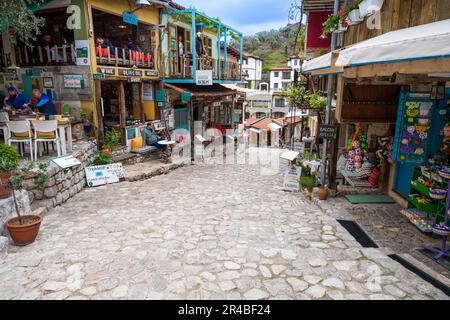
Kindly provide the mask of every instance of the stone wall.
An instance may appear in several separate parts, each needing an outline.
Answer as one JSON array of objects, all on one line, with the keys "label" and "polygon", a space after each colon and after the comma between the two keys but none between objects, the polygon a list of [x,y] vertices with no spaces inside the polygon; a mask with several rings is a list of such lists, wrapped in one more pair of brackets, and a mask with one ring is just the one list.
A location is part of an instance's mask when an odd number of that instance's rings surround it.
[{"label": "stone wall", "polygon": [[93,141],[80,141],[75,144],[72,155],[76,158],[81,161],[82,165],[78,167],[66,170],[61,169],[52,163],[48,167],[47,172],[49,179],[42,189],[35,186],[33,174],[31,175],[24,180],[24,186],[28,194],[32,209],[43,207],[52,208],[65,202],[79,192],[86,186],[85,171],[85,167],[89,166],[95,157],[97,150],[97,142]]}]

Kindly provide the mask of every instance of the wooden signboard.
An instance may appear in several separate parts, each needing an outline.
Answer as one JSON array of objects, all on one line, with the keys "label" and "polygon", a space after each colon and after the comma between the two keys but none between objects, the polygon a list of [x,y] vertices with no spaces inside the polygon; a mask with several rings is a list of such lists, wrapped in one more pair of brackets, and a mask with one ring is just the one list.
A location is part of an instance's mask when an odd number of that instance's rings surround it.
[{"label": "wooden signboard", "polygon": [[288,191],[294,191],[298,192],[300,189],[299,181],[301,174],[301,167],[290,167],[285,170],[283,184],[283,190]]},{"label": "wooden signboard", "polygon": [[317,138],[321,138],[331,140],[336,140],[337,136],[337,126],[333,125],[329,125],[319,124],[318,128],[317,137]]}]

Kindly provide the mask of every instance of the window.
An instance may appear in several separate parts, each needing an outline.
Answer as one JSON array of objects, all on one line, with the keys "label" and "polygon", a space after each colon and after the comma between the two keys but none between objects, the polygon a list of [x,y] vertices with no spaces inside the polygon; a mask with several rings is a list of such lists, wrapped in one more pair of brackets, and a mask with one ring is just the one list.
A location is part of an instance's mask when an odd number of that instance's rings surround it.
[{"label": "window", "polygon": [[282,75],[282,79],[286,80],[290,80],[291,78],[291,72],[283,72]]},{"label": "window", "polygon": [[297,66],[298,65],[298,61],[296,58],[294,61],[294,65]]},{"label": "window", "polygon": [[210,58],[212,55],[212,39],[210,37],[204,36],[203,41],[205,52]]},{"label": "window", "polygon": [[285,99],[283,98],[279,99],[275,99],[275,107],[280,108],[284,108],[285,106]]},{"label": "window", "polygon": [[188,53],[188,52],[191,53],[191,34],[189,30],[185,30],[185,52]]},{"label": "window", "polygon": [[278,78],[279,76],[279,72],[275,72],[274,75],[274,77]]},{"label": "window", "polygon": [[278,83],[274,83],[274,89],[278,89],[279,87]]},{"label": "window", "polygon": [[283,83],[282,86],[283,90],[287,90],[288,88],[288,84],[290,83]]}]

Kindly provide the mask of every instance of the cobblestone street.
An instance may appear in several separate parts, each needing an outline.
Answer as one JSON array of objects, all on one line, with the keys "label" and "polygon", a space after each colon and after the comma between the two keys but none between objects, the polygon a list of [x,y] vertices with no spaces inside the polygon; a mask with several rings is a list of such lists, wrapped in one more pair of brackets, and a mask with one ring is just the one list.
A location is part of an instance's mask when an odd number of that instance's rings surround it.
[{"label": "cobblestone street", "polygon": [[326,215],[317,207],[306,200],[303,194],[281,191],[282,175],[261,175],[259,167],[246,165],[185,166],[184,167],[146,181],[128,182],[83,191],[68,202],[46,214],[37,242],[25,247],[10,246],[9,253],[0,263],[0,299],[287,299],[449,299],[446,295],[386,256],[383,249],[362,248],[336,221],[334,217]]}]

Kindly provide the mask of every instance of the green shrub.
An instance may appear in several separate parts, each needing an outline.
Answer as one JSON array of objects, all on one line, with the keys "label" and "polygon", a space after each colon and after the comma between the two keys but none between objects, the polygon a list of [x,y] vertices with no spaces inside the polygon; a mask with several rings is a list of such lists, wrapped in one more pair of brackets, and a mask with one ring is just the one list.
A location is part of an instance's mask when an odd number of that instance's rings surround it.
[{"label": "green shrub", "polygon": [[120,145],[121,141],[121,133],[115,130],[110,130],[105,132],[105,141],[104,145],[108,147],[112,152],[114,148]]},{"label": "green shrub", "polygon": [[19,164],[19,156],[16,150],[11,147],[11,146],[4,144],[0,144],[0,160],[8,160],[10,165],[12,164],[17,168]]},{"label": "green shrub", "polygon": [[92,164],[95,165],[105,165],[111,163],[112,160],[110,155],[107,154],[103,152],[98,152],[95,158],[94,159]]}]

